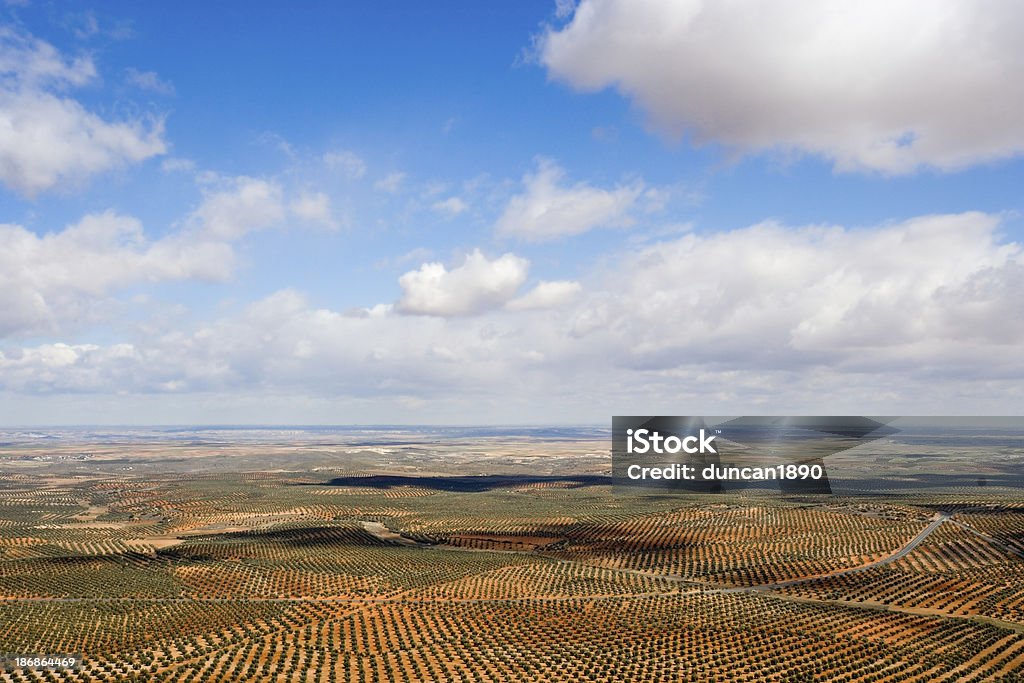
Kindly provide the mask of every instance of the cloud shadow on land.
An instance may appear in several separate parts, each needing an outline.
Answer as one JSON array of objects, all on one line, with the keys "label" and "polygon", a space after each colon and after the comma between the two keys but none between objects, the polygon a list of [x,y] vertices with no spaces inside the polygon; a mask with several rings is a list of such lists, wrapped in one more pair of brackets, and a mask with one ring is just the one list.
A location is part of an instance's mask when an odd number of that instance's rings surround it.
[{"label": "cloud shadow on land", "polygon": [[359,476],[339,477],[320,484],[297,484],[303,486],[332,486],[375,489],[389,489],[395,487],[412,486],[442,491],[477,493],[496,489],[546,483],[563,483],[572,488],[612,485],[611,476],[597,475],[554,476],[490,475],[468,476],[432,476],[372,475],[370,476]]}]

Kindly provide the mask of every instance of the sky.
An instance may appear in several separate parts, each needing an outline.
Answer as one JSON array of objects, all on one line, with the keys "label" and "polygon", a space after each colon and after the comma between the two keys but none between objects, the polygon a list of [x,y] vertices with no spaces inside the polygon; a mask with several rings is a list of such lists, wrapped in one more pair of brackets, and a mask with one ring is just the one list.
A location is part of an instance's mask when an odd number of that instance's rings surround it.
[{"label": "sky", "polygon": [[605,424],[614,415],[827,414],[1021,414],[1024,409],[1024,41],[1024,5],[1010,1],[562,0],[499,2],[60,2],[8,0],[0,5],[0,425],[137,424]]}]

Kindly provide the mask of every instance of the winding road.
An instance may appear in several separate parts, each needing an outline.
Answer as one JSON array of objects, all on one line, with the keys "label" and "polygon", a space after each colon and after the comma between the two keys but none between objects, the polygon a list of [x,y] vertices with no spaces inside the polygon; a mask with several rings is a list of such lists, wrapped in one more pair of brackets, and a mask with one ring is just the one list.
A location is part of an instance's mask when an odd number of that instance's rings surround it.
[{"label": "winding road", "polygon": [[937,512],[928,526],[895,553],[875,561],[854,567],[823,574],[777,582],[762,584],[752,586],[722,589],[718,592],[729,593],[759,591],[769,591],[828,578],[836,577],[864,571],[900,560],[915,549],[943,523],[950,520],[951,514],[943,512]]}]

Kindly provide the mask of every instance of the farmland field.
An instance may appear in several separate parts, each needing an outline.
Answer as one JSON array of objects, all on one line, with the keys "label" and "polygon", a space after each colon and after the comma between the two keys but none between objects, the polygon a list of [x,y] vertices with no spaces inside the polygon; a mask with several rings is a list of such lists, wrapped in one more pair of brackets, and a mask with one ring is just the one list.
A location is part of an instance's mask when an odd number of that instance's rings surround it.
[{"label": "farmland field", "polygon": [[[916,488],[883,496],[787,496],[753,492],[626,497],[612,492],[606,430],[378,429],[159,430],[7,432],[0,449],[0,679],[4,681],[555,681],[1017,681],[1024,677],[1024,501],[1018,491],[997,486]],[[77,666],[62,669],[18,666],[14,657],[46,657],[74,655]]]}]

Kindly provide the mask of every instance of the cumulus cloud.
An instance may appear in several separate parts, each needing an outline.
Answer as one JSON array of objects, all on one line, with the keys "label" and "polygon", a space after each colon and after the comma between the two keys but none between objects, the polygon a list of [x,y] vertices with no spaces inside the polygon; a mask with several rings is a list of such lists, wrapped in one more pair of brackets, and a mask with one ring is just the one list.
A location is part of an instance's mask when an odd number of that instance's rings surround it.
[{"label": "cumulus cloud", "polygon": [[246,306],[242,311],[190,329],[177,329],[135,341],[105,346],[86,344],[45,344],[23,348],[0,347],[0,380],[6,390],[30,394],[57,394],[74,392],[190,395],[213,392],[236,397],[217,408],[237,404],[256,385],[264,395],[299,395],[337,400],[341,395],[355,397],[357,402],[375,401],[396,402],[430,399],[438,390],[479,396],[509,382],[522,362],[536,363],[537,353],[519,331],[498,322],[482,323],[480,318],[394,315],[385,305],[358,316],[315,307],[301,294],[293,290],[283,290]]},{"label": "cumulus cloud", "polygon": [[903,175],[924,167],[952,170],[1024,153],[1024,80],[1018,77],[1024,62],[1024,6],[1011,0],[976,3],[942,0],[926,3],[884,0],[804,2],[800,0],[712,2],[708,0],[581,0],[567,24],[547,30],[538,40],[538,56],[552,77],[589,92],[613,86],[648,113],[653,124],[673,136],[691,134],[697,143],[715,142],[738,151],[796,150],[830,159],[838,171],[867,170]]},{"label": "cumulus cloud", "polygon": [[53,343],[15,351],[0,352],[0,371],[8,384],[23,391],[35,393],[46,393],[55,389],[65,393],[109,391],[118,392],[118,385],[134,385],[146,391],[158,389],[158,385],[149,383],[145,378],[140,385],[139,363],[145,360],[132,344],[116,344],[105,347],[93,344],[77,344]]},{"label": "cumulus cloud", "polygon": [[250,232],[266,229],[278,224],[284,219],[286,207],[281,186],[277,182],[241,176],[215,182],[215,189],[207,190],[203,201],[190,218],[191,222],[199,227],[203,234],[213,238],[230,240],[239,238]]},{"label": "cumulus cloud", "polygon": [[[336,227],[328,195],[316,192],[299,192],[288,202],[278,182],[247,177],[224,178],[208,175],[201,204],[184,219],[182,228],[159,239],[148,238],[139,219],[112,211],[90,214],[62,230],[41,234],[16,224],[0,224],[0,337],[39,334],[58,334],[109,318],[117,303],[112,297],[128,287],[146,283],[179,280],[224,281],[231,277],[236,262],[233,242],[254,231],[282,225],[288,215],[310,224]],[[183,171],[192,167],[191,163],[183,163]]]},{"label": "cumulus cloud", "polygon": [[1024,340],[1021,269],[1024,265],[1020,244],[999,242],[996,233],[1000,217],[978,213],[921,217],[869,230],[857,230],[834,226],[812,226],[793,229],[770,222],[732,231],[705,235],[691,234],[641,250],[620,261],[604,283],[605,294],[583,304],[572,324],[576,338],[596,336],[629,351],[618,356],[621,362],[636,368],[663,369],[706,363],[722,367],[789,369],[825,364],[835,367],[903,370],[907,366],[945,371],[942,364],[971,355],[975,366],[1007,363],[1022,371],[1009,349]]},{"label": "cumulus cloud", "polygon": [[460,265],[449,270],[440,262],[425,263],[419,269],[405,273],[398,281],[404,293],[396,306],[399,311],[406,314],[439,316],[443,317],[473,315],[502,305],[511,300],[526,279],[529,267],[528,261],[511,253],[507,253],[491,261],[477,249],[466,256]]},{"label": "cumulus cloud", "polygon": [[148,242],[137,218],[109,212],[89,215],[61,231],[40,236],[18,225],[0,225],[0,335],[53,333],[75,323],[90,319],[98,302],[115,289],[133,283],[189,279],[222,280],[228,277],[234,264],[230,246],[217,242],[187,240],[179,234]]},{"label": "cumulus cloud", "polygon": [[540,158],[536,173],[527,174],[523,179],[524,192],[511,198],[494,227],[499,235],[516,237],[528,241],[543,241],[580,234],[595,228],[624,226],[631,223],[630,212],[643,192],[643,183],[617,186],[613,189],[600,189],[583,182],[567,186],[559,185],[565,175],[565,171],[552,161]]},{"label": "cumulus cloud", "polygon": [[330,199],[327,194],[320,192],[303,192],[289,204],[289,208],[292,214],[305,221],[330,228],[337,227],[337,223],[333,216]]},{"label": "cumulus cloud", "polygon": [[63,93],[67,89],[87,84],[96,78],[95,64],[87,56],[68,60],[50,44],[7,28],[0,28],[0,181],[22,195],[30,197],[63,184],[78,183],[95,174],[165,153],[162,121],[135,119],[109,121],[88,110],[77,101]]},{"label": "cumulus cloud", "polygon": [[531,290],[524,295],[509,302],[505,307],[509,310],[537,310],[563,306],[573,300],[581,290],[581,286],[578,282],[570,281],[541,281]]},{"label": "cumulus cloud", "polygon": [[65,58],[53,45],[8,27],[0,27],[0,74],[4,75],[5,86],[24,85],[37,87],[48,84],[54,87],[63,86],[81,86],[93,80],[96,76],[95,64],[88,56],[82,56],[72,59]]}]

